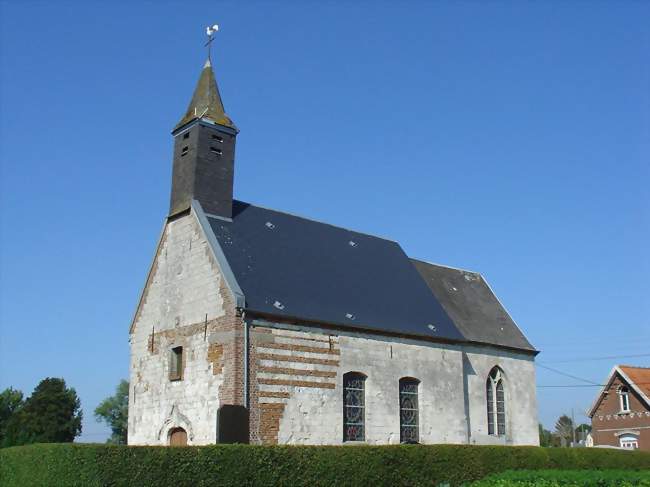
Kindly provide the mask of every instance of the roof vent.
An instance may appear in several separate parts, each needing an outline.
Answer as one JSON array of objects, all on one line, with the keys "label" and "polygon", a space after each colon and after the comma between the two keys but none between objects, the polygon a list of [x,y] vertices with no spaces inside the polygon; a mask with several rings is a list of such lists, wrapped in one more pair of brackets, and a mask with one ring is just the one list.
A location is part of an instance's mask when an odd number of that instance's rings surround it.
[{"label": "roof vent", "polygon": [[280,310],[282,310],[286,307],[282,303],[276,300],[273,305],[276,308]]},{"label": "roof vent", "polygon": [[348,313],[345,315],[347,319],[354,320],[355,320],[356,316],[351,313]]},{"label": "roof vent", "polygon": [[275,227],[276,226],[272,223],[267,221],[265,224],[266,227],[270,229],[274,229]]},{"label": "roof vent", "polygon": [[427,326],[431,331],[436,332],[437,330],[436,326],[432,324],[428,324]]}]

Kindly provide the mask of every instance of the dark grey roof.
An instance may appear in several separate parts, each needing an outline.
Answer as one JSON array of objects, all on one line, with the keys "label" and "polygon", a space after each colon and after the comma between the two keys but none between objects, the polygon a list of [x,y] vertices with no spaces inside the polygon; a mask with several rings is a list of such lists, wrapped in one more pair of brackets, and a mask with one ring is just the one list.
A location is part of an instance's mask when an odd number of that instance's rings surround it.
[{"label": "dark grey roof", "polygon": [[428,263],[412,259],[414,265],[426,282],[433,294],[442,305],[444,309],[467,340],[533,351],[534,347],[530,344],[509,315],[480,274],[463,270]]},{"label": "dark grey roof", "polygon": [[424,336],[463,341],[463,336],[428,287],[399,245],[395,242],[283,213],[234,201],[232,222],[208,216],[208,220],[232,271],[245,297],[247,310],[254,312],[301,320],[403,334]]}]

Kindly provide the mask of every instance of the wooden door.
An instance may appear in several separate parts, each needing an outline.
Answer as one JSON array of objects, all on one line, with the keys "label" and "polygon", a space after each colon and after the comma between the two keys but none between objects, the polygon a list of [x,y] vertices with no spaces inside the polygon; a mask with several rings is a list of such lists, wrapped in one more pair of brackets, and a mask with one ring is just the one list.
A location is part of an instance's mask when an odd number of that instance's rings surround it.
[{"label": "wooden door", "polygon": [[173,428],[170,433],[170,438],[169,442],[170,446],[187,446],[187,435],[186,431],[182,428]]}]

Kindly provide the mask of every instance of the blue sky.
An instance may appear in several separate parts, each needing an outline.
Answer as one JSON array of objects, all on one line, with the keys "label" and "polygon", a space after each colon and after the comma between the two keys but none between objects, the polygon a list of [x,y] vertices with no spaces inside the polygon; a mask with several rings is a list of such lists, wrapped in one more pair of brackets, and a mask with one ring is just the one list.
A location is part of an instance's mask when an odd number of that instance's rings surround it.
[{"label": "blue sky", "polygon": [[[109,431],[91,418],[93,409],[128,373],[128,328],[167,209],[171,174],[171,129],[184,112],[205,58],[204,29],[208,23],[220,23],[213,59],[227,111],[241,129],[237,147],[235,194],[240,199],[397,240],[412,257],[482,272],[532,343],[542,350],[537,362],[600,383],[615,362],[650,366],[649,204],[650,160],[650,5],[646,2],[418,2],[400,3],[300,2],[5,2],[1,3],[0,154],[1,162],[0,389],[11,385],[29,393],[44,376],[61,376],[79,392],[86,417],[82,441],[103,441]],[[540,419],[549,428],[558,416],[574,408],[579,421],[597,390],[592,387],[538,388]],[[539,368],[538,385],[575,385],[581,382]]]}]

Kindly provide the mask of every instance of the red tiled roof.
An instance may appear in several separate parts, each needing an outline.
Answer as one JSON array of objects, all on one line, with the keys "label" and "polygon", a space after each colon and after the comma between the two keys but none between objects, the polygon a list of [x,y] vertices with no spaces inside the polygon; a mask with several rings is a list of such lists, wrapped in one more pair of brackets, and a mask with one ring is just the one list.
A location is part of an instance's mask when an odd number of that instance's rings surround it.
[{"label": "red tiled roof", "polygon": [[640,367],[636,367],[624,365],[619,365],[620,370],[634,383],[634,385],[646,395],[646,397],[650,397],[650,368]]}]

